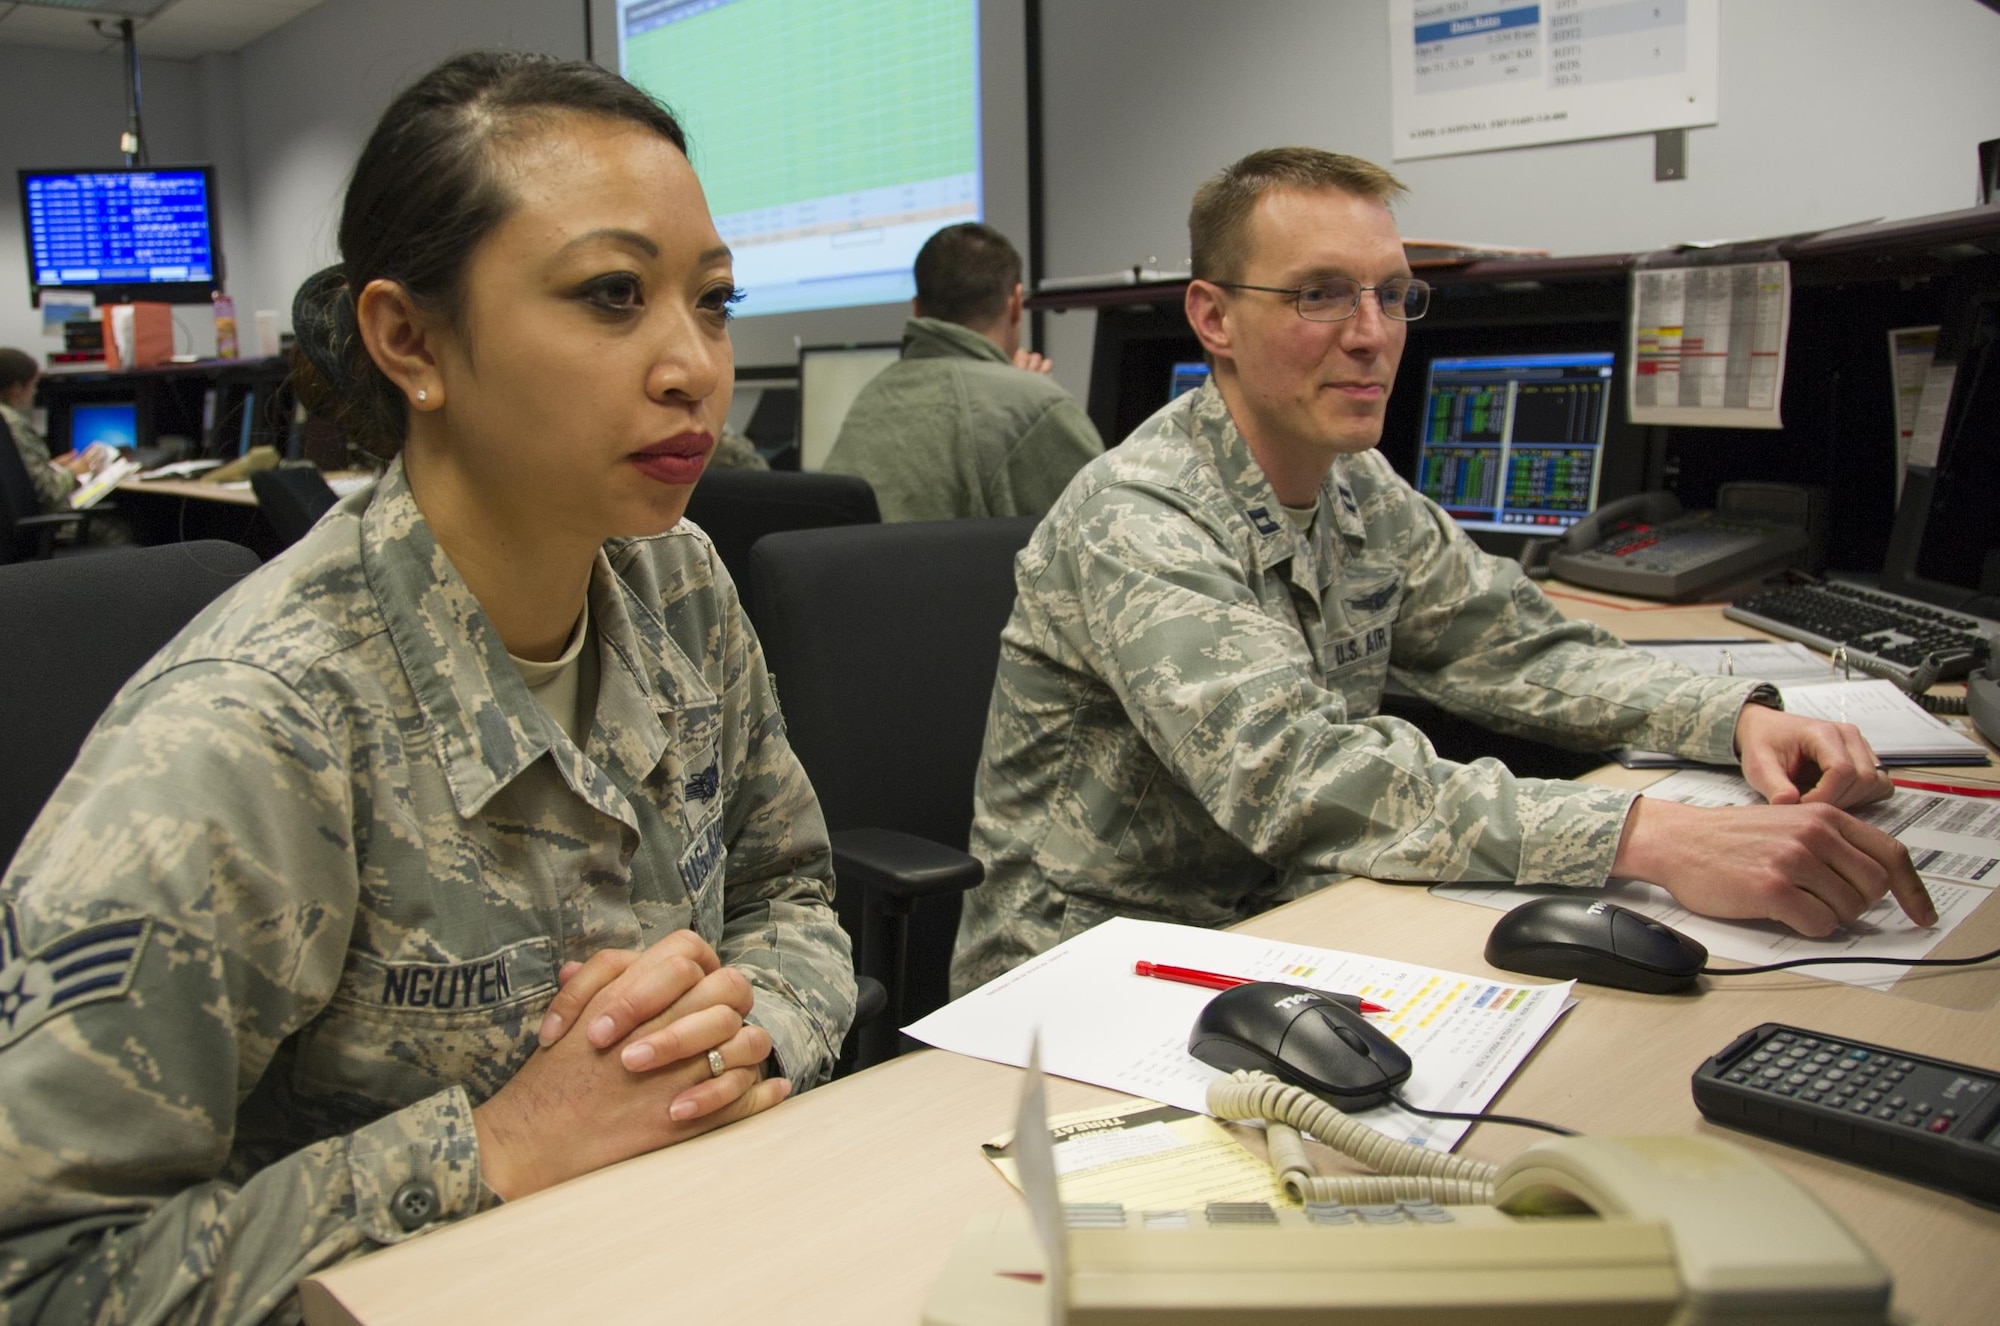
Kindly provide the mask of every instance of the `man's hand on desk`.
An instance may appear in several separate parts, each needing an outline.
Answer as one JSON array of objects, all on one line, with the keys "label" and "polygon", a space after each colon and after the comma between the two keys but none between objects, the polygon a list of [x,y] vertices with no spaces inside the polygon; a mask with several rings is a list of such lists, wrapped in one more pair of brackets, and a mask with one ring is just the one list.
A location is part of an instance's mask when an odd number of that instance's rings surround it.
[{"label": "man's hand on desk", "polygon": [[1742,774],[1773,805],[1827,803],[1844,809],[1889,797],[1894,786],[1857,726],[1803,716],[1756,704],[1747,704],[1739,715],[1735,735]]},{"label": "man's hand on desk", "polygon": [[[502,1198],[513,1199],[630,1157],[665,1147],[771,1107],[791,1094],[788,1080],[762,1076],[772,1046],[768,1033],[745,1020],[755,995],[743,973],[722,965],[710,946],[691,932],[681,931],[642,951],[608,950],[565,968],[539,1036],[542,1045],[507,1085],[474,1111],[484,1181]],[[720,1051],[726,1068],[720,1075],[712,1073],[709,1052]]]},{"label": "man's hand on desk", "polygon": [[1728,807],[1692,806],[1640,796],[1628,815],[1611,874],[1656,883],[1697,914],[1733,919],[1774,919],[1807,936],[1822,937],[1855,919],[1887,893],[1892,893],[1906,914],[1919,925],[1935,924],[1936,911],[1902,844],[1889,835],[1827,803]]}]

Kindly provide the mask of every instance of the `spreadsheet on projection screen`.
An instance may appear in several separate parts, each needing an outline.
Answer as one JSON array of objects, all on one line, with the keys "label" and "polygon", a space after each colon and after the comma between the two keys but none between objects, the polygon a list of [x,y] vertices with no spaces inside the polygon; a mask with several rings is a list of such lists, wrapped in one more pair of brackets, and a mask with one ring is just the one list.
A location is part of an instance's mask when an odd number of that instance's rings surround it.
[{"label": "spreadsheet on projection screen", "polygon": [[736,283],[746,292],[738,316],[908,301],[915,292],[910,267],[920,245],[941,226],[982,218],[977,0],[620,0],[617,12],[621,74],[665,102],[682,122],[717,230],[733,250]]}]

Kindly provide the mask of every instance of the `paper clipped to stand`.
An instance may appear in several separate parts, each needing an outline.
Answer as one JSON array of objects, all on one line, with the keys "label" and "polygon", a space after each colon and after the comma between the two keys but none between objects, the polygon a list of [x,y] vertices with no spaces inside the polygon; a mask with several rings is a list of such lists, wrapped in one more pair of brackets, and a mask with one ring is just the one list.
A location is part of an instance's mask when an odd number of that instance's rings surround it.
[{"label": "paper clipped to stand", "polygon": [[[1372,1019],[1414,1060],[1415,1070],[1402,1092],[1417,1106],[1470,1113],[1486,1107],[1568,1005],[1570,984],[1527,984],[1447,971],[1414,964],[1245,935],[1118,917],[1062,944],[903,1029],[937,1048],[1018,1067],[1026,1064],[1037,1031],[1043,1071],[1206,1114],[1208,1085],[1223,1074],[1189,1055],[1186,1046],[1194,1021],[1214,991],[1133,975],[1134,963],[1146,960],[1363,996],[1389,1006],[1392,1013]],[[1463,1121],[1427,1119],[1389,1105],[1353,1116],[1388,1136],[1443,1151],[1451,1148],[1470,1127]]]},{"label": "paper clipped to stand", "polygon": [[1789,320],[1791,283],[1789,263],[1775,260],[1739,264],[1643,267],[1633,271],[1629,336],[1628,414],[1632,424],[1779,428]]}]

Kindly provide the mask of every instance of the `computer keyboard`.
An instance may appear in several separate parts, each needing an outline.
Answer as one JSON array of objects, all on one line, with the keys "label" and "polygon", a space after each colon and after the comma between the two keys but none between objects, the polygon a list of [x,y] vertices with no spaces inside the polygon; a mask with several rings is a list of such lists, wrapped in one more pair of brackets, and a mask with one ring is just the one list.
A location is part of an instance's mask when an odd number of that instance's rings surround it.
[{"label": "computer keyboard", "polygon": [[1782,586],[1746,597],[1725,608],[1725,616],[1830,653],[1843,645],[1856,668],[1907,684],[1912,674],[1934,655],[1941,661],[1938,680],[1963,676],[1986,657],[1989,638],[2000,635],[2000,622],[1955,612],[1896,595],[1835,583]]}]

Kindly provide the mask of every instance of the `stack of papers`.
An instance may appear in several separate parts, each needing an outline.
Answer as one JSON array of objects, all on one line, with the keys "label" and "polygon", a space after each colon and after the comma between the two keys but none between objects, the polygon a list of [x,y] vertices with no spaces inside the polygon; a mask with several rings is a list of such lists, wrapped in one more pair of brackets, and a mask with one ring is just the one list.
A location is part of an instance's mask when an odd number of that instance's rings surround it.
[{"label": "stack of papers", "polygon": [[[1208,1085],[1223,1074],[1194,1058],[1185,1048],[1196,1017],[1215,991],[1132,974],[1141,960],[1368,997],[1392,1010],[1373,1019],[1413,1060],[1416,1068],[1401,1093],[1419,1107],[1474,1113],[1486,1107],[1570,1003],[1571,984],[1522,984],[1350,953],[1185,926],[1117,918],[1075,937],[904,1029],[908,1034],[938,1048],[1019,1067],[1025,1066],[1038,1029],[1044,1071],[1205,1114]],[[1428,1119],[1387,1104],[1353,1117],[1390,1137],[1449,1151],[1471,1126],[1467,1122]]]}]

